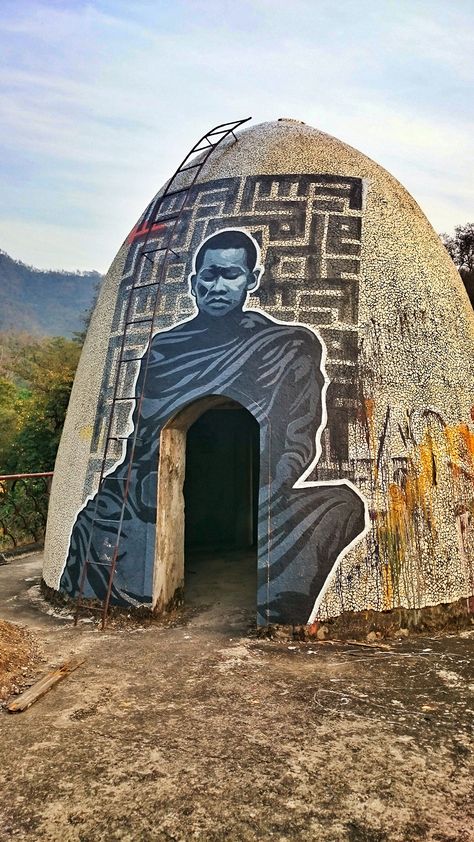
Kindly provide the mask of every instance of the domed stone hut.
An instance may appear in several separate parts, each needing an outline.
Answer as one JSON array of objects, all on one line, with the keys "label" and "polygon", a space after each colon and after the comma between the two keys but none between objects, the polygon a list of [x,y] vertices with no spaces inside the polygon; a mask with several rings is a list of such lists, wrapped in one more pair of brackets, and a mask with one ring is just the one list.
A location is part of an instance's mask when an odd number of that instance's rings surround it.
[{"label": "domed stone hut", "polygon": [[388,172],[353,148],[296,120],[283,119],[226,134],[211,155],[198,146],[197,154],[153,200],[120,249],[106,277],[90,325],[75,381],[54,474],[45,550],[44,584],[75,598],[79,595],[162,611],[182,597],[187,554],[198,551],[204,559],[214,551],[257,569],[255,596],[258,623],[310,624],[354,612],[412,609],[454,604],[467,611],[474,589],[474,476],[473,387],[474,317],[461,280],[441,242],[414,200]]}]

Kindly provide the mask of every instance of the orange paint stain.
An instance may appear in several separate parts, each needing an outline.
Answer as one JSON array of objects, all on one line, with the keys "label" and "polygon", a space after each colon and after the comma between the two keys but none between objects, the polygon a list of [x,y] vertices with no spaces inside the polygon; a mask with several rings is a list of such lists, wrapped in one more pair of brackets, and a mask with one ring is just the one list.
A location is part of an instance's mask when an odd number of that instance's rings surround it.
[{"label": "orange paint stain", "polygon": [[461,424],[445,427],[444,432],[447,445],[447,450],[453,476],[455,479],[459,479],[464,472],[462,463],[468,463],[468,467],[472,468],[474,465],[474,434],[469,428],[467,424]]},{"label": "orange paint stain", "polygon": [[474,462],[474,434],[465,423],[459,426],[459,433],[460,437],[463,442],[470,460]]},{"label": "orange paint stain", "polygon": [[366,417],[369,422],[373,422],[374,415],[375,401],[371,398],[367,398],[364,400],[365,414]]},{"label": "orange paint stain", "polygon": [[[380,458],[380,467],[376,464],[381,447],[378,428],[379,413],[372,398],[367,398],[360,409],[371,461],[373,518],[373,537],[380,563],[380,585],[384,609],[390,609],[399,602],[401,593],[410,593],[410,598],[416,601],[418,584],[421,574],[417,573],[422,556],[435,556],[439,550],[438,512],[443,510],[446,493],[446,483],[454,483],[455,487],[450,490],[459,499],[464,498],[466,477],[474,478],[474,433],[467,424],[447,426],[436,424],[432,427],[427,424],[421,442],[413,435],[407,435],[403,442],[407,451],[402,468],[398,468],[394,479],[389,462]],[[384,425],[383,435],[390,434],[390,427]]]}]

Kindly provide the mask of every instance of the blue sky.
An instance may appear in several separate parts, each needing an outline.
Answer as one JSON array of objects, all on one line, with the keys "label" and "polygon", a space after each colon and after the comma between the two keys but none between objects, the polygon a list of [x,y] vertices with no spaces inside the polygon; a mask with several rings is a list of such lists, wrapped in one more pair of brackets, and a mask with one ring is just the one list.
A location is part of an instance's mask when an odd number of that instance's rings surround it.
[{"label": "blue sky", "polygon": [[474,133],[474,10],[472,0],[338,0],[146,0],[2,0],[0,24],[0,165],[1,171],[0,248],[36,266],[105,270],[142,209],[201,133],[216,123],[251,115],[254,123],[283,116],[298,118],[346,141],[385,166],[411,191],[437,231],[451,231],[456,224],[474,220],[474,171],[472,154]]}]

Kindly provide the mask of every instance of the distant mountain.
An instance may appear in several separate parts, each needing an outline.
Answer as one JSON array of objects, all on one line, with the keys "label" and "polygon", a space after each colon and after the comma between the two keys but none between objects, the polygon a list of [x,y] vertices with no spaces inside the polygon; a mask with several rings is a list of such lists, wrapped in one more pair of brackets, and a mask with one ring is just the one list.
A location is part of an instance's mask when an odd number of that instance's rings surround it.
[{"label": "distant mountain", "polygon": [[84,327],[83,318],[93,301],[102,278],[101,274],[95,271],[81,272],[70,272],[58,270],[40,270],[13,259],[6,253],[0,249],[0,330],[25,331],[32,334],[70,337],[73,333],[81,331]]}]

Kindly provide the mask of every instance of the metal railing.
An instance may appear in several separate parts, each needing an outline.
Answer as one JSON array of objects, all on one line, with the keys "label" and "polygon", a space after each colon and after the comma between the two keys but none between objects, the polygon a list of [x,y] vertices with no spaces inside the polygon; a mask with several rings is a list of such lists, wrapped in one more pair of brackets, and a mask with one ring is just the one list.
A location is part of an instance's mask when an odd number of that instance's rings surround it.
[{"label": "metal railing", "polygon": [[0,475],[0,552],[18,549],[42,542],[44,538],[46,523],[50,489],[53,472],[43,473]]}]

